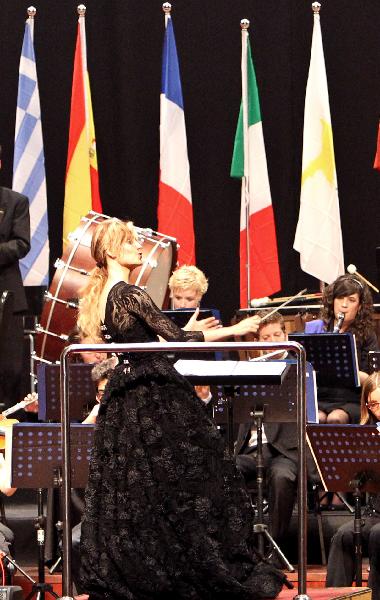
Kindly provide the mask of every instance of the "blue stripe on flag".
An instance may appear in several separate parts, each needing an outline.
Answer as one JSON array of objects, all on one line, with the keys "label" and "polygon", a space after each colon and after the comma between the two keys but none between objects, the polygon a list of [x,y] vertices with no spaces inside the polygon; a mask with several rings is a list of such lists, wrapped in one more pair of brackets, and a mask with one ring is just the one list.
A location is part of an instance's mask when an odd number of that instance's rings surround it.
[{"label": "blue stripe on flag", "polygon": [[168,17],[164,40],[162,72],[161,92],[170,100],[179,106],[183,110],[184,106],[181,85],[178,59],[172,19]]},{"label": "blue stripe on flag", "polygon": [[21,56],[25,58],[30,60],[35,63],[35,58],[34,47],[31,30],[28,21],[26,23],[23,42]]},{"label": "blue stripe on flag", "polygon": [[32,205],[39,190],[43,181],[45,180],[44,157],[43,149],[40,154],[36,161],[28,179],[25,184],[24,188],[22,192],[24,194],[30,199],[30,205]]},{"label": "blue stripe on flag", "polygon": [[36,81],[25,75],[20,74],[19,82],[19,89],[18,102],[17,100],[18,107],[24,110],[27,110],[31,98],[33,93],[36,86]]},{"label": "blue stripe on flag", "polygon": [[[38,258],[46,242],[46,233],[48,226],[47,215],[45,212],[33,235],[31,249],[25,258],[20,261],[20,268],[23,280],[32,267]],[[46,265],[46,272],[40,274],[40,282],[35,285],[46,285],[48,282],[48,265]]]},{"label": "blue stripe on flag", "polygon": [[23,155],[27,142],[32,135],[37,121],[37,118],[28,113],[27,112],[24,116],[15,141],[14,156],[13,171],[16,172],[21,158]]}]

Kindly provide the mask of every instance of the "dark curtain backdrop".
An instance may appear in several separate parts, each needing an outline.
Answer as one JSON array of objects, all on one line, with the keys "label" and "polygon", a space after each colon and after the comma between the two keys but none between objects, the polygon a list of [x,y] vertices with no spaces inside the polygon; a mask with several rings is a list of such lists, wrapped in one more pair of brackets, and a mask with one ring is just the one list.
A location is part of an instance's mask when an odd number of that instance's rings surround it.
[{"label": "dark curtain backdrop", "polygon": [[[304,99],[308,69],[313,20],[310,0],[174,0],[172,14],[180,62],[185,108],[195,221],[197,262],[211,280],[206,304],[221,307],[225,320],[231,316],[239,301],[239,269],[238,246],[240,202],[240,183],[228,177],[241,92],[240,57],[240,19],[245,17],[251,20],[250,34],[260,93],[269,172],[277,230],[283,295],[291,294],[306,286],[312,291],[318,290],[318,282],[300,271],[298,255],[292,248],[299,207],[299,197]],[[132,218],[138,226],[156,227],[159,149],[159,96],[164,19],[160,1],[87,0],[87,47],[97,141],[102,201],[105,214]],[[379,230],[380,174],[373,169],[380,105],[380,0],[322,0],[321,18],[333,127],[346,265],[352,263],[371,280],[377,280],[375,248],[380,242]],[[77,22],[76,1],[36,0],[35,44],[41,101],[46,162],[51,253],[52,264],[61,254],[61,234],[72,71]],[[10,186],[11,178],[18,69],[27,3],[20,0],[0,0],[0,139],[4,150],[1,183]]]}]

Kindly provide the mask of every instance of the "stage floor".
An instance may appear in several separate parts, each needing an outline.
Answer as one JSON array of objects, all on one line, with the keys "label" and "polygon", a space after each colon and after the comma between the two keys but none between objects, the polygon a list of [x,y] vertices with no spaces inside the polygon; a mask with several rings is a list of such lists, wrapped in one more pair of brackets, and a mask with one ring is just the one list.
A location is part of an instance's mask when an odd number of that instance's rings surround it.
[{"label": "stage floor", "polygon": [[[368,579],[367,560],[363,565],[363,588],[325,588],[326,574],[326,567],[315,565],[308,566],[307,571],[307,592],[312,600],[344,600],[352,598],[356,600],[371,600],[371,591],[366,587]],[[278,597],[278,600],[292,600],[297,593],[297,569],[295,573],[287,573],[288,578],[295,586],[293,590],[284,589]],[[62,579],[60,573],[55,573],[51,576],[46,568],[45,573],[46,582],[52,585],[53,589],[58,595],[62,595]],[[13,585],[17,585],[23,588],[25,596],[31,592],[32,586],[30,582],[18,571],[14,577]],[[36,581],[38,573],[37,567],[24,567],[25,571]]]}]

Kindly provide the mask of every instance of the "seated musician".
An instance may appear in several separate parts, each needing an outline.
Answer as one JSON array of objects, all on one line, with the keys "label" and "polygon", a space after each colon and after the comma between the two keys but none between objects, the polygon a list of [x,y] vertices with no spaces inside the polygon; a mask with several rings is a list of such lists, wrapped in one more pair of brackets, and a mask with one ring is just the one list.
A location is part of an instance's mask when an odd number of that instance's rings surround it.
[{"label": "seated musician", "polygon": [[[354,521],[352,519],[340,527],[332,539],[328,560],[326,587],[347,587],[352,585],[355,573]],[[363,549],[368,554],[370,567],[368,585],[372,590],[372,600],[380,600],[380,494],[371,496],[364,512],[364,524],[361,529]],[[380,372],[375,372],[367,378],[363,386],[361,401],[361,413],[360,424],[374,424],[380,421]]]},{"label": "seated musician", "polygon": [[168,282],[173,309],[180,309],[195,308],[199,306],[202,298],[208,289],[208,281],[204,273],[199,269],[192,265],[184,265],[173,272]]},{"label": "seated musician", "polygon": [[[264,423],[263,430],[263,456],[266,473],[266,481],[268,500],[270,532],[277,543],[281,544],[287,534],[297,493],[298,456],[297,431],[295,423]],[[252,423],[240,424],[235,450],[236,463],[248,483],[254,482],[256,475],[256,463],[257,433],[256,428]],[[265,342],[281,342],[287,340],[284,320],[281,314],[277,312],[260,323],[258,331],[258,341]],[[310,480],[318,481],[318,477],[314,462],[308,453],[308,475]],[[257,313],[261,319],[268,313],[263,310]],[[277,358],[283,358],[284,352],[280,351],[282,355]]]},{"label": "seated musician", "polygon": [[[341,333],[350,332],[355,334],[355,338],[358,358],[360,384],[364,382],[368,376],[368,351],[379,349],[372,319],[373,307],[373,300],[368,286],[354,275],[347,274],[339,277],[330,285],[326,287],[323,296],[323,306],[320,319],[306,323],[305,333],[316,333],[333,332],[337,327]],[[358,423],[360,414],[360,390],[335,387],[318,387],[319,423]],[[344,317],[339,327],[338,318],[340,312]]]},{"label": "seated musician", "polygon": [[[113,356],[96,364],[91,371],[91,377],[95,386],[97,403],[83,422],[84,423],[95,424],[100,404],[104,393],[108,378],[118,361],[117,357]],[[72,572],[73,582],[77,590],[77,593],[81,593],[80,576],[80,563],[81,565],[80,554],[81,522],[73,527],[72,532]],[[84,508],[82,495],[79,490],[73,490],[75,493],[76,507],[83,513]]]},{"label": "seated musician", "polygon": [[[200,269],[193,265],[183,265],[173,272],[169,280],[168,284],[170,291],[171,305],[174,310],[183,309],[197,309],[200,305],[202,299],[208,288],[208,281],[205,275]],[[211,318],[196,320],[196,327],[195,322],[193,318],[183,329],[190,329],[194,327],[196,329],[211,328],[221,326],[218,320]],[[207,404],[211,401],[211,397],[210,386],[194,386],[199,398]]]},{"label": "seated musician", "polygon": [[[0,559],[1,559],[10,552],[10,547],[14,540],[14,535],[12,531],[5,523],[0,520]],[[2,452],[0,452],[0,492],[6,496],[12,496],[16,492],[16,488],[9,487],[6,478],[5,460]],[[3,501],[1,498],[0,500],[1,504]]]}]

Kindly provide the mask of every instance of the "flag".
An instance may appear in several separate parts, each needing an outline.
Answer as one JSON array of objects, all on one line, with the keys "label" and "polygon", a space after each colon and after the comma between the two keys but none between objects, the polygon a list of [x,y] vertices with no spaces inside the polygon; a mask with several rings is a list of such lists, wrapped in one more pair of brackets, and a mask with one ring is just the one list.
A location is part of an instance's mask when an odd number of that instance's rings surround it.
[{"label": "flag", "polygon": [[380,122],[379,124],[378,134],[377,141],[377,147],[374,164],[374,168],[380,171]]},{"label": "flag", "polygon": [[302,174],[299,218],[293,248],[300,253],[301,269],[320,280],[329,284],[345,272],[344,266],[343,247],[333,140],[328,91],[319,14],[315,8],[310,64],[306,91],[303,140]]},{"label": "flag", "polygon": [[31,286],[47,285],[49,273],[49,249],[46,180],[40,104],[34,47],[34,18],[35,10],[28,9],[29,16],[26,22],[19,67],[19,76],[16,119],[13,170],[13,189],[29,197],[31,233],[31,251],[19,262],[24,285]]},{"label": "flag", "polygon": [[191,189],[184,110],[178,59],[171,15],[166,14],[166,27],[164,40],[162,74],[162,83],[160,99],[160,172],[158,210],[158,230],[162,233],[175,237],[179,243],[178,264],[195,264],[195,246]]},{"label": "flag", "polygon": [[77,228],[81,218],[91,210],[102,213],[102,208],[99,190],[98,168],[96,148],[96,142],[89,79],[87,67],[87,59],[85,21],[85,7],[78,8],[79,14],[72,86],[71,107],[68,153],[66,172],[63,229],[64,243],[69,233]]},{"label": "flag", "polygon": [[242,100],[235,139],[231,170],[231,176],[242,178],[240,230],[240,307],[248,307],[250,299],[262,297],[273,294],[281,289],[275,225],[268,174],[258,89],[252,58],[248,30],[242,29]]}]

